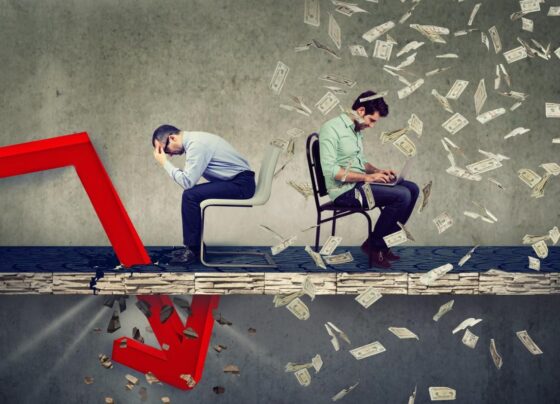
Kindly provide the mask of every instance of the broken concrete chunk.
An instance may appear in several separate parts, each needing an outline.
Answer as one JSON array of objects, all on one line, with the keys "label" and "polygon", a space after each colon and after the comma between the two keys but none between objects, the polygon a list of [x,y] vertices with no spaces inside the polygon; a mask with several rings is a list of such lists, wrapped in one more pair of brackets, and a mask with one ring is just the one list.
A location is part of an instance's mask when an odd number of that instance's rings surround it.
[{"label": "broken concrete chunk", "polygon": [[107,330],[108,333],[112,333],[121,328],[118,311],[114,310],[113,314],[110,321],[109,322]]}]

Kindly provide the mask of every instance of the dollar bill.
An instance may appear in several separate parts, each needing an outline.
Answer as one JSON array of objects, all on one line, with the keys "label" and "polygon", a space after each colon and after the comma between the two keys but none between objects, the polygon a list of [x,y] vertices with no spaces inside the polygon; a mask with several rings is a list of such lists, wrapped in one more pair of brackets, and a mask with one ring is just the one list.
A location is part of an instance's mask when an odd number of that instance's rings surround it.
[{"label": "dollar bill", "polygon": [[300,298],[297,298],[293,300],[286,306],[289,311],[300,320],[305,320],[309,319],[310,315],[309,309],[308,308],[303,302]]},{"label": "dollar bill", "polygon": [[432,183],[431,179],[422,189],[421,202],[419,205],[418,213],[421,213],[427,205],[428,203],[429,197],[431,193]]},{"label": "dollar bill", "polygon": [[523,169],[518,170],[518,177],[526,184],[531,188],[535,187],[536,184],[543,178],[532,170],[525,168],[521,168]]},{"label": "dollar bill", "polygon": [[328,32],[329,36],[338,49],[341,49],[341,31],[340,27],[331,13],[329,13],[329,21]]},{"label": "dollar bill", "polygon": [[288,248],[289,246],[293,245],[296,240],[297,240],[297,236],[293,236],[289,238],[284,240],[279,244],[272,247],[271,248],[271,253],[272,255],[276,255]]},{"label": "dollar bill", "polygon": [[383,132],[380,136],[381,143],[383,144],[394,141],[400,137],[408,132],[408,127],[406,127],[387,132]]},{"label": "dollar bill", "polygon": [[386,351],[384,347],[378,340],[369,344],[355,348],[349,351],[355,359],[359,360],[379,354]]},{"label": "dollar bill", "polygon": [[503,108],[499,108],[489,111],[477,116],[476,118],[480,123],[484,124],[504,114],[505,114],[506,110]]},{"label": "dollar bill", "polygon": [[498,370],[502,367],[503,363],[503,361],[501,357],[498,353],[496,347],[495,340],[491,338],[490,343],[490,353],[493,361],[495,365]]},{"label": "dollar bill", "polygon": [[374,27],[362,35],[362,38],[366,40],[366,41],[370,43],[372,42],[386,33],[390,30],[396,25],[393,21],[388,21],[384,23],[375,27]]},{"label": "dollar bill", "polygon": [[425,285],[428,286],[449,272],[453,269],[453,264],[448,263],[433,269],[428,272],[421,275],[419,279],[420,282]]},{"label": "dollar bill", "polygon": [[324,255],[331,255],[338,246],[342,240],[342,237],[334,236],[329,236],[329,237],[323,246],[319,253],[319,254]]},{"label": "dollar bill", "polygon": [[539,241],[543,240],[547,240],[551,238],[550,235],[550,231],[549,234],[541,236],[533,235],[526,234],[523,238],[523,244],[533,244]]},{"label": "dollar bill", "polygon": [[416,155],[416,147],[412,140],[405,134],[403,134],[403,135],[393,142],[393,145],[406,156],[409,157]]},{"label": "dollar bill", "polygon": [[447,28],[430,25],[409,24],[410,27],[416,30],[427,38],[431,41],[435,43],[446,43],[445,39],[440,35],[448,35],[449,31]]},{"label": "dollar bill", "polygon": [[482,108],[487,98],[487,94],[485,84],[485,80],[481,79],[478,86],[474,96],[474,101],[476,113],[476,115],[479,115]]},{"label": "dollar bill", "polygon": [[400,339],[415,339],[419,340],[419,337],[414,333],[408,329],[404,327],[388,327],[388,330]]},{"label": "dollar bill", "polygon": [[540,4],[539,0],[523,0],[519,2],[521,10],[521,12],[525,14],[540,11]]},{"label": "dollar bill", "polygon": [[305,250],[311,257],[315,263],[316,266],[323,269],[327,269],[325,264],[320,254],[314,251],[308,246],[307,247],[306,245]]},{"label": "dollar bill", "polygon": [[419,48],[424,45],[424,42],[414,41],[407,43],[401,50],[400,49],[396,55],[398,57],[408,52],[413,50],[417,50]]},{"label": "dollar bill", "polygon": [[283,87],[290,69],[287,65],[280,61],[278,61],[272,78],[269,86],[273,92],[277,95],[279,95]]},{"label": "dollar bill", "polygon": [[311,363],[317,374],[323,366],[323,362],[321,357],[318,353],[316,356],[312,358],[312,362]]},{"label": "dollar bill", "polygon": [[533,32],[534,28],[534,24],[533,20],[526,18],[522,17],[524,18],[521,18],[522,24],[522,29],[529,32]]},{"label": "dollar bill", "polygon": [[289,185],[301,194],[307,201],[307,198],[313,194],[313,190],[310,184],[304,183],[297,183],[293,180],[289,180],[290,181],[287,181],[288,185]]},{"label": "dollar bill", "polygon": [[325,115],[331,111],[335,106],[339,104],[339,100],[332,92],[328,91],[315,105],[318,110],[324,115]]},{"label": "dollar bill", "polygon": [[472,255],[474,252],[478,247],[478,245],[477,245],[470,249],[468,253],[463,256],[458,263],[458,266],[461,267],[472,257]]},{"label": "dollar bill", "polygon": [[540,260],[536,258],[529,256],[528,259],[528,267],[533,270],[538,271],[540,271]]},{"label": "dollar bill", "polygon": [[552,175],[556,176],[560,174],[560,165],[559,165],[556,163],[544,163],[539,166],[539,167],[543,168],[546,172],[551,174]]},{"label": "dollar bill", "polygon": [[560,6],[551,6],[548,11],[547,16],[560,16]]},{"label": "dollar bill", "polygon": [[375,200],[373,194],[370,184],[367,184],[367,183],[362,185],[362,189],[366,197],[366,201],[368,208],[369,209],[373,209],[375,206]]},{"label": "dollar bill", "polygon": [[404,243],[409,240],[408,239],[405,231],[404,230],[400,230],[396,232],[383,237],[383,239],[385,242],[388,248],[399,245]]},{"label": "dollar bill", "polygon": [[367,13],[367,11],[360,8],[353,4],[342,2],[333,1],[333,5],[334,3],[336,5],[335,10],[336,11],[346,16],[351,17],[354,13],[363,12]]},{"label": "dollar bill", "polygon": [[549,237],[551,241],[552,241],[555,246],[560,239],[560,231],[558,227],[556,226],[554,226],[549,232]]},{"label": "dollar bill", "polygon": [[332,344],[335,351],[339,351],[340,347],[338,340],[335,334],[333,329],[329,326],[329,323],[327,323],[323,325],[325,326],[325,327],[330,337],[331,335],[331,344]]},{"label": "dollar bill", "polygon": [[412,235],[409,230],[405,227],[406,226],[398,221],[397,220],[397,224],[405,234],[407,239],[411,241],[415,241],[414,237]]},{"label": "dollar bill", "polygon": [[339,335],[341,339],[343,339],[346,343],[350,345],[351,343],[351,342],[348,337],[344,332],[331,322],[327,322],[327,323],[331,328],[333,330]]},{"label": "dollar bill", "polygon": [[502,167],[502,164],[497,160],[493,158],[489,158],[467,165],[466,168],[471,174],[478,174],[486,172]]},{"label": "dollar bill", "polygon": [[310,113],[309,113],[301,108],[300,107],[284,104],[280,104],[280,108],[293,112],[296,112],[301,114],[305,116],[310,116]]},{"label": "dollar bill", "polygon": [[469,82],[465,80],[455,80],[454,84],[452,86],[445,97],[445,98],[455,100],[457,100],[461,95],[466,88],[468,86]]},{"label": "dollar bill", "polygon": [[382,297],[382,294],[373,287],[368,287],[368,288],[358,295],[355,299],[362,306],[367,309],[368,308]]},{"label": "dollar bill", "polygon": [[546,118],[560,118],[560,103],[545,103],[545,112]]},{"label": "dollar bill", "polygon": [[507,63],[510,64],[526,58],[528,57],[527,51],[525,47],[524,46],[520,46],[516,48],[515,48],[503,53]]},{"label": "dollar bill", "polygon": [[533,188],[533,192],[531,193],[531,197],[538,198],[544,196],[544,189],[549,180],[551,176],[551,174],[549,173],[545,173],[541,179]]},{"label": "dollar bill", "polygon": [[452,110],[450,105],[447,99],[438,93],[437,91],[438,90],[432,89],[431,93],[438,101],[443,108],[448,112],[453,113],[454,111]]},{"label": "dollar bill", "polygon": [[482,3],[477,3],[473,8],[467,24],[469,26],[471,26],[474,21],[474,19],[480,8],[481,4]]},{"label": "dollar bill", "polygon": [[548,249],[547,245],[544,240],[541,240],[532,245],[532,247],[538,257],[542,259],[546,258],[548,255]]},{"label": "dollar bill", "polygon": [[288,362],[285,367],[285,372],[287,373],[294,372],[298,371],[302,369],[307,369],[313,367],[312,363],[308,363],[300,364],[296,363]]},{"label": "dollar bill", "polygon": [[350,88],[354,87],[356,85],[356,81],[339,76],[331,74],[326,74],[324,75],[319,77],[319,79],[326,81],[327,81],[338,84],[344,85]]},{"label": "dollar bill", "polygon": [[458,325],[458,326],[453,329],[452,334],[455,334],[460,331],[467,328],[468,327],[472,327],[482,321],[482,319],[468,318],[464,320]]},{"label": "dollar bill", "polygon": [[305,386],[309,386],[311,382],[311,376],[306,367],[295,372],[294,375],[298,381],[300,385]]},{"label": "dollar bill", "polygon": [[382,98],[388,95],[388,91],[381,91],[374,95],[362,98],[359,99],[360,104],[361,103],[380,98]]},{"label": "dollar bill", "polygon": [[316,27],[320,27],[320,7],[319,0],[305,0],[304,15],[304,23]]},{"label": "dollar bill", "polygon": [[343,398],[344,397],[355,388],[358,386],[359,382],[356,382],[356,383],[348,387],[343,389],[336,394],[330,399],[333,401],[337,401]]},{"label": "dollar bill", "polygon": [[273,300],[274,308],[286,306],[287,305],[297,298],[298,298],[304,295],[304,292],[302,290],[286,295],[275,295]]},{"label": "dollar bill", "polygon": [[442,54],[436,55],[436,58],[445,59],[452,59],[459,58],[459,55],[458,55],[454,53],[445,53],[447,54]]},{"label": "dollar bill", "polygon": [[399,99],[403,99],[409,96],[424,84],[424,79],[419,79],[417,80],[411,84],[403,88],[398,90],[397,94]]},{"label": "dollar bill", "polygon": [[330,55],[338,59],[340,59],[340,57],[334,50],[315,39],[314,40],[313,38],[312,43],[316,48],[324,51]]},{"label": "dollar bill", "polygon": [[381,40],[376,40],[374,49],[373,56],[374,57],[388,61],[390,58],[393,46],[393,44],[389,42]]},{"label": "dollar bill", "polygon": [[518,127],[509,132],[508,134],[504,136],[504,139],[506,139],[520,135],[527,133],[531,130],[530,129],[522,127]]},{"label": "dollar bill", "polygon": [[345,253],[334,255],[327,256],[323,257],[325,263],[329,265],[336,265],[353,262],[353,257],[351,253],[349,252],[345,252]]},{"label": "dollar bill", "polygon": [[439,73],[443,72],[451,68],[452,67],[445,67],[441,68],[437,68],[426,73],[425,74],[426,77],[432,76]]},{"label": "dollar bill", "polygon": [[454,176],[474,181],[479,181],[483,178],[480,175],[476,174],[472,174],[465,170],[459,167],[458,167],[453,166],[446,169],[446,172]]},{"label": "dollar bill", "polygon": [[316,289],[309,276],[306,276],[302,286],[302,292],[310,297],[311,301],[313,301],[315,297],[316,293]]},{"label": "dollar bill", "polygon": [[448,387],[443,387],[437,386],[439,387],[429,387],[429,393],[431,401],[441,401],[456,400],[456,390]]},{"label": "dollar bill", "polygon": [[415,402],[415,400],[417,392],[417,386],[415,386],[415,388],[411,396],[409,396],[408,404],[414,404]]},{"label": "dollar bill", "polygon": [[467,125],[468,125],[468,121],[464,116],[459,113],[456,113],[453,115],[441,125],[446,130],[451,134],[455,134]]},{"label": "dollar bill", "polygon": [[416,114],[412,113],[411,116],[407,122],[408,124],[408,128],[414,131],[419,137],[422,135],[423,127],[423,122]]},{"label": "dollar bill", "polygon": [[493,45],[496,54],[500,53],[502,49],[502,45],[500,37],[498,32],[496,26],[491,26],[488,31],[490,35]]},{"label": "dollar bill", "polygon": [[496,186],[502,190],[505,190],[505,187],[499,182],[495,179],[490,177],[488,178],[487,178],[489,182],[491,182],[496,185]]},{"label": "dollar bill", "polygon": [[479,337],[474,334],[467,328],[464,335],[462,339],[462,343],[466,345],[468,347],[474,350],[478,341]]},{"label": "dollar bill", "polygon": [[448,228],[452,226],[454,222],[452,218],[447,212],[443,212],[435,218],[433,220],[438,230],[438,234],[440,234],[447,230]]},{"label": "dollar bill", "polygon": [[444,304],[439,308],[437,313],[433,316],[433,321],[439,321],[440,318],[452,310],[454,304],[454,300],[450,300],[450,301]]},{"label": "dollar bill", "polygon": [[357,56],[368,57],[368,55],[365,49],[362,45],[349,45],[349,48],[352,56]]},{"label": "dollar bill", "polygon": [[542,354],[543,352],[536,344],[529,335],[527,331],[523,330],[524,331],[520,331],[516,332],[516,334],[519,339],[531,354],[535,355]]}]

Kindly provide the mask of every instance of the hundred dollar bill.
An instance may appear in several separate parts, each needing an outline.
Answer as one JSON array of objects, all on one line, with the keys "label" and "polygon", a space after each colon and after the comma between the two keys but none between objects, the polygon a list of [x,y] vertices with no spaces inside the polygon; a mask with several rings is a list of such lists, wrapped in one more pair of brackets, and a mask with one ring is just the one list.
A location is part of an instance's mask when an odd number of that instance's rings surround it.
[{"label": "hundred dollar bill", "polygon": [[374,95],[358,99],[362,103],[368,101],[373,100],[384,97],[388,95],[388,91],[382,91]]},{"label": "hundred dollar bill", "polygon": [[282,62],[278,61],[272,78],[269,86],[275,94],[279,95],[286,80],[286,78],[289,72],[289,67]]},{"label": "hundred dollar bill", "polygon": [[449,272],[453,269],[453,265],[449,263],[441,266],[433,269],[428,272],[421,275],[419,279],[420,282],[425,285],[428,286]]},{"label": "hundred dollar bill", "polygon": [[476,174],[471,174],[465,170],[459,167],[458,167],[453,166],[446,169],[446,172],[452,175],[457,177],[475,181],[479,181],[483,178],[480,175]]},{"label": "hundred dollar bill", "polygon": [[521,12],[526,14],[529,13],[536,12],[540,11],[540,1],[538,0],[523,0],[519,2],[521,10]]},{"label": "hundred dollar bill", "polygon": [[493,45],[496,54],[500,53],[502,49],[502,46],[500,37],[498,32],[496,26],[491,26],[488,31],[490,35]]},{"label": "hundred dollar bill", "polygon": [[353,257],[351,253],[349,252],[345,252],[345,253],[334,255],[327,256],[323,257],[325,263],[329,265],[337,265],[346,263],[353,262]]},{"label": "hundred dollar bill", "polygon": [[545,103],[545,110],[546,118],[560,118],[560,103]]},{"label": "hundred dollar bill", "polygon": [[368,308],[382,297],[382,294],[379,292],[373,287],[369,287],[361,293],[355,298],[356,301],[365,308],[367,309]]},{"label": "hundred dollar bill", "polygon": [[478,244],[471,249],[469,251],[466,255],[461,258],[458,264],[459,267],[461,267],[470,259],[472,255],[478,247]]},{"label": "hundred dollar bill", "polygon": [[388,248],[399,245],[404,243],[409,240],[408,239],[406,234],[404,230],[400,230],[396,232],[383,237],[383,239],[385,242]]},{"label": "hundred dollar bill", "polygon": [[422,189],[421,202],[417,213],[421,213],[428,203],[429,197],[431,193],[432,181],[430,180],[428,184],[425,185]]},{"label": "hundred dollar bill", "polygon": [[408,132],[408,127],[406,127],[387,132],[382,132],[380,136],[381,143],[383,144],[394,141],[400,137]]},{"label": "hundred dollar bill", "polygon": [[303,369],[307,369],[313,367],[312,363],[299,364],[297,363],[288,362],[285,367],[285,372],[288,373],[292,372],[296,372]]},{"label": "hundred dollar bill", "polygon": [[407,122],[408,124],[408,128],[414,131],[419,137],[422,135],[423,127],[423,122],[416,114],[412,113],[411,116]]},{"label": "hundred dollar bill", "polygon": [[535,185],[543,178],[530,169],[523,168],[519,170],[518,171],[518,175],[521,180],[531,188],[535,187]]},{"label": "hundred dollar bill", "polygon": [[400,339],[415,339],[419,340],[419,337],[414,333],[408,329],[404,327],[388,327],[388,330]]},{"label": "hundred dollar bill", "polygon": [[478,12],[481,5],[481,3],[478,3],[474,6],[468,21],[468,26],[471,26],[473,22],[475,17]]},{"label": "hundred dollar bill", "polygon": [[477,116],[476,118],[480,123],[484,124],[504,114],[505,114],[506,110],[503,108],[499,108],[489,111]]},{"label": "hundred dollar bill", "polygon": [[353,349],[349,351],[354,357],[358,360],[373,356],[386,351],[384,347],[378,340],[369,344],[359,347]]},{"label": "hundred dollar bill", "polygon": [[416,52],[410,55],[397,66],[393,66],[387,65],[383,66],[386,68],[392,69],[396,71],[404,70],[405,67],[409,66],[415,62],[416,57],[417,53]]},{"label": "hundred dollar bill", "polygon": [[405,156],[410,157],[416,155],[416,147],[410,138],[405,134],[403,134],[403,135],[393,142],[393,145],[402,152]]},{"label": "hundred dollar bill", "polygon": [[543,259],[547,257],[548,255],[548,249],[547,245],[545,241],[541,240],[531,246],[539,258]]},{"label": "hundred dollar bill", "polygon": [[331,111],[335,106],[339,104],[339,100],[332,92],[328,91],[315,105],[318,110],[324,115],[325,115]]},{"label": "hundred dollar bill", "polygon": [[528,259],[528,267],[533,270],[538,271],[540,271],[540,260],[536,258],[529,256]]},{"label": "hundred dollar bill", "polygon": [[318,353],[316,356],[312,358],[312,362],[311,363],[316,373],[318,373],[322,367],[323,363],[321,356]]},{"label": "hundred dollar bill", "polygon": [[309,276],[306,276],[302,286],[302,292],[310,297],[311,301],[313,301],[315,297],[316,293],[316,289]]},{"label": "hundred dollar bill", "polygon": [[447,212],[443,212],[435,218],[433,220],[438,230],[438,234],[442,233],[446,230],[453,225],[454,222],[452,218]]},{"label": "hundred dollar bill", "polygon": [[325,264],[320,254],[314,251],[308,246],[307,247],[306,245],[305,250],[311,257],[315,263],[317,267],[319,267],[323,269],[327,269]]},{"label": "hundred dollar bill", "polygon": [[479,337],[474,334],[467,328],[464,335],[462,339],[462,343],[466,345],[468,347],[472,349],[474,349],[476,346]]},{"label": "hundred dollar bill", "polygon": [[445,97],[446,98],[448,99],[457,100],[461,95],[466,88],[468,86],[469,82],[464,80],[455,80],[454,84],[453,85],[450,89]]},{"label": "hundred dollar bill", "polygon": [[441,306],[440,307],[437,313],[433,316],[433,320],[437,322],[442,316],[446,314],[450,311],[452,310],[454,304],[454,300],[450,300],[450,301],[446,303]]},{"label": "hundred dollar bill", "polygon": [[320,7],[319,0],[305,0],[304,17],[304,23],[312,26],[319,27],[320,25]]},{"label": "hundred dollar bill", "polygon": [[460,331],[467,328],[468,327],[472,327],[482,321],[482,319],[468,318],[467,318],[458,325],[452,332],[452,334],[455,334]]},{"label": "hundred dollar bill", "polygon": [[474,174],[478,174],[486,172],[502,167],[502,164],[497,160],[493,158],[488,158],[468,165],[467,164],[466,168],[470,173]]},{"label": "hundred dollar bill", "polygon": [[367,13],[367,11],[362,9],[361,8],[349,3],[333,1],[333,4],[335,4],[335,11],[336,11],[346,16],[351,17],[354,13],[363,12]]},{"label": "hundred dollar bill", "polygon": [[370,184],[364,184],[363,186],[362,184],[362,189],[366,197],[366,201],[368,208],[369,209],[373,209],[375,206],[375,201],[372,190]]},{"label": "hundred dollar bill", "polygon": [[503,361],[501,357],[498,353],[496,347],[495,340],[491,338],[490,343],[490,353],[493,361],[495,365],[498,370],[502,367],[503,363]]},{"label": "hundred dollar bill", "polygon": [[551,176],[551,174],[549,173],[545,173],[541,179],[533,188],[533,192],[531,193],[531,197],[539,198],[543,196],[544,196],[544,189],[547,183]]},{"label": "hundred dollar bill", "polygon": [[476,115],[479,115],[482,108],[487,98],[487,94],[485,84],[485,80],[481,79],[478,86],[474,96],[474,101],[476,113]]},{"label": "hundred dollar bill", "polygon": [[279,244],[275,246],[271,247],[271,253],[272,255],[276,255],[288,248],[289,246],[293,245],[297,238],[297,236],[293,236],[289,238],[284,240]]},{"label": "hundred dollar bill", "polygon": [[409,24],[410,27],[416,30],[427,38],[431,41],[437,43],[446,43],[446,42],[441,35],[448,35],[449,31],[447,28],[430,25]]},{"label": "hundred dollar bill", "polygon": [[341,399],[354,389],[354,388],[358,386],[359,382],[356,382],[356,383],[348,387],[343,389],[336,394],[330,399],[333,401],[337,401]]},{"label": "hundred dollar bill", "polygon": [[273,303],[275,308],[285,306],[287,305],[297,298],[298,298],[304,295],[304,292],[301,290],[287,295],[276,295],[274,296]]},{"label": "hundred dollar bill", "polygon": [[443,387],[437,386],[439,387],[429,387],[429,392],[431,401],[442,401],[455,400],[456,398],[456,390],[453,389],[448,387]]},{"label": "hundred dollar bill", "polygon": [[551,6],[548,11],[547,16],[560,16],[560,6]]},{"label": "hundred dollar bill", "polygon": [[393,46],[393,44],[389,42],[381,40],[376,40],[374,49],[373,56],[374,57],[388,61],[390,58]]},{"label": "hundred dollar bill", "polygon": [[547,240],[551,238],[550,235],[550,231],[549,234],[541,236],[533,235],[526,234],[523,238],[523,240],[522,238],[523,244],[533,244],[539,241],[543,240]]},{"label": "hundred dollar bill", "polygon": [[305,320],[309,319],[310,315],[308,307],[304,304],[302,300],[298,298],[297,298],[293,300],[286,306],[289,311],[300,320]]},{"label": "hundred dollar bill", "polygon": [[340,243],[342,241],[342,237],[334,236],[329,236],[329,237],[323,246],[319,253],[319,254],[324,255],[331,255]]},{"label": "hundred dollar bill", "polygon": [[357,56],[368,57],[368,55],[365,49],[362,45],[349,45],[349,48],[352,56]]},{"label": "hundred dollar bill", "polygon": [[468,125],[468,120],[463,116],[459,113],[456,113],[453,115],[441,125],[446,130],[451,134],[455,134],[467,125]]},{"label": "hundred dollar bill", "polygon": [[311,376],[307,368],[306,368],[298,370],[294,374],[294,375],[297,379],[300,385],[305,386],[309,386],[311,382]]},{"label": "hundred dollar bill", "polygon": [[338,340],[335,334],[334,335],[334,331],[329,325],[329,323],[324,324],[325,327],[330,337],[331,335],[331,344],[332,344],[335,351],[339,351],[340,347]]},{"label": "hundred dollar bill", "polygon": [[405,234],[407,239],[411,241],[415,241],[414,237],[412,235],[409,230],[405,227],[406,226],[398,221],[397,220],[397,224]]},{"label": "hundred dollar bill", "polygon": [[560,165],[559,165],[556,163],[544,163],[539,166],[539,167],[543,168],[546,172],[551,174],[552,175],[556,176],[560,174]]},{"label": "hundred dollar bill", "polygon": [[337,47],[339,49],[341,49],[341,32],[340,27],[331,13],[329,13],[329,21],[328,32],[329,36]]},{"label": "hundred dollar bill", "polygon": [[518,127],[509,132],[508,134],[504,136],[504,139],[509,139],[507,138],[513,137],[527,133],[531,130],[530,129],[522,127]]},{"label": "hundred dollar bill", "polygon": [[395,55],[398,57],[410,51],[415,50],[419,48],[424,45],[424,42],[414,41],[412,41],[408,43]]},{"label": "hundred dollar bill", "polygon": [[424,84],[424,79],[418,79],[413,83],[409,85],[408,86],[398,90],[398,98],[401,99],[405,98],[412,94],[414,92]]},{"label": "hundred dollar bill", "polygon": [[550,230],[549,231],[549,237],[551,241],[552,241],[555,246],[560,239],[560,231],[558,227],[556,226],[555,226]]},{"label": "hundred dollar bill", "polygon": [[529,335],[527,331],[525,330],[516,332],[517,336],[530,353],[534,355],[542,354],[543,352],[536,344]]},{"label": "hundred dollar bill", "polygon": [[516,48],[515,48],[503,53],[507,63],[510,64],[526,58],[528,57],[527,51],[525,47],[524,46],[520,46]]},{"label": "hundred dollar bill", "polygon": [[328,81],[334,83],[344,85],[350,88],[354,87],[356,85],[356,81],[345,78],[340,76],[330,74],[326,74],[324,75],[319,77],[320,80]]},{"label": "hundred dollar bill", "polygon": [[362,38],[366,40],[366,41],[370,43],[372,42],[386,33],[390,30],[396,25],[393,21],[388,21],[371,29],[362,35]]},{"label": "hundred dollar bill", "polygon": [[452,110],[450,105],[447,99],[438,93],[437,90],[433,89],[432,89],[431,93],[438,101],[443,108],[447,111],[451,113],[455,112]]}]

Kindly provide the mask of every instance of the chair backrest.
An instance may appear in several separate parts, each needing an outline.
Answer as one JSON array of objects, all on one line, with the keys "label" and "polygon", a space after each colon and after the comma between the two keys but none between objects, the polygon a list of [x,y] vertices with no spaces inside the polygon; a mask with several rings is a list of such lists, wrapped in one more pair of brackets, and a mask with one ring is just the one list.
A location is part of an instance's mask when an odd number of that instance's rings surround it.
[{"label": "chair backrest", "polygon": [[258,176],[255,194],[252,199],[254,200],[253,205],[261,205],[266,203],[270,197],[274,174],[279,157],[282,151],[280,148],[270,145],[267,149],[264,157],[262,160]]},{"label": "chair backrest", "polygon": [[307,137],[306,149],[307,159],[315,201],[318,209],[319,205],[320,207],[319,198],[328,194],[320,162],[319,145],[318,133],[313,133]]}]

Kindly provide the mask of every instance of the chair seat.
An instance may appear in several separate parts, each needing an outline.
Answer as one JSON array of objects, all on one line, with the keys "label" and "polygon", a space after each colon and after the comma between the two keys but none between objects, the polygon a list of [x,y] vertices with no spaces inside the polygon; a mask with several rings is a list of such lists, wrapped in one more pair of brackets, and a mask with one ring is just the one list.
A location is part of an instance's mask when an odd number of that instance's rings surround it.
[{"label": "chair seat", "polygon": [[[321,211],[328,210],[349,211],[367,211],[371,209],[367,209],[359,207],[355,207],[355,208],[351,207],[336,205],[333,201],[329,201],[329,202],[323,204],[319,207]],[[373,209],[376,207],[372,208]]]},{"label": "chair seat", "polygon": [[201,209],[210,206],[222,205],[237,206],[248,206],[246,207],[262,205],[267,201],[263,201],[262,198],[254,197],[248,199],[208,199],[201,202],[200,205]]}]

